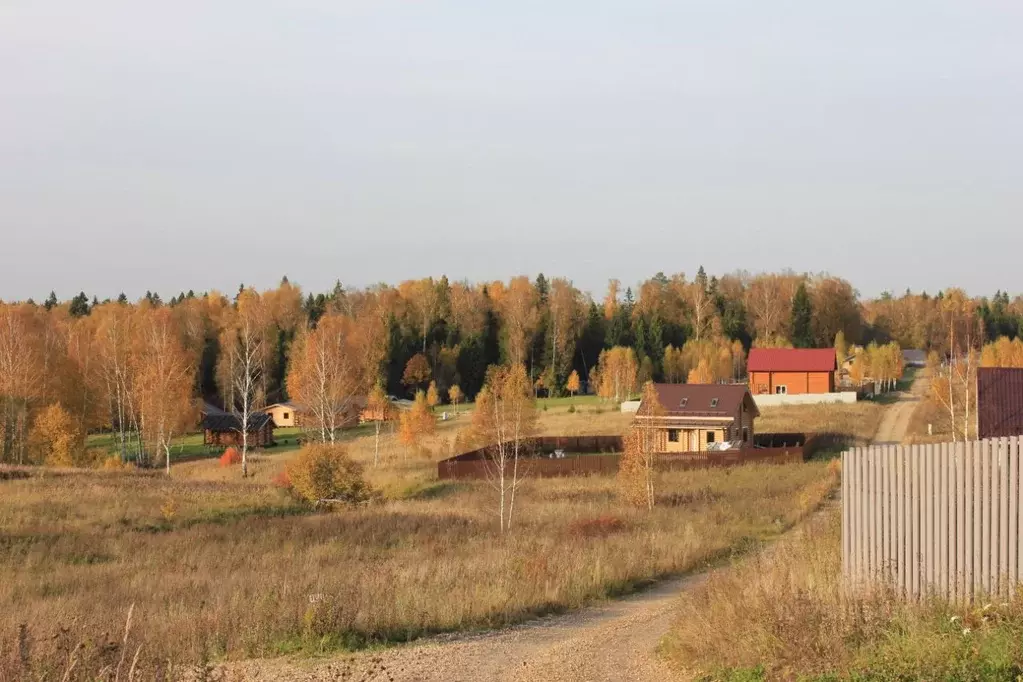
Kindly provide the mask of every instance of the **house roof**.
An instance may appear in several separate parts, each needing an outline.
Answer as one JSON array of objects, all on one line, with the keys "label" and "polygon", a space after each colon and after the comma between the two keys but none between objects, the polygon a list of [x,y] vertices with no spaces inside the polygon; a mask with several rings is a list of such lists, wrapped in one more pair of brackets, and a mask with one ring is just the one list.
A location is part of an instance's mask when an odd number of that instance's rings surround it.
[{"label": "house roof", "polygon": [[[684,417],[731,417],[736,414],[744,400],[748,400],[750,407],[757,416],[759,413],[746,385],[742,384],[654,384],[659,400],[667,416]],[[637,415],[646,416],[650,407],[644,403],[640,405]]]},{"label": "house roof", "polygon": [[1015,368],[979,368],[977,377],[978,434],[980,438],[1006,437],[1023,435],[1023,369]]},{"label": "house roof", "polygon": [[814,349],[755,348],[750,350],[747,362],[747,371],[752,372],[830,372],[836,370],[836,354],[832,348]]},{"label": "house roof", "polygon": [[202,415],[210,415],[227,414],[227,412],[208,401],[200,401],[200,411]]},{"label": "house roof", "polygon": [[261,411],[267,411],[278,407],[290,409],[294,411],[299,411],[303,409],[291,402],[280,402],[265,406]]},{"label": "house roof", "polygon": [[[208,414],[203,418],[201,426],[203,430],[209,430],[215,432],[241,431],[241,418],[233,414],[222,413],[220,414]],[[271,416],[262,412],[254,412],[249,414],[248,420],[250,433],[254,431],[260,431],[269,423],[273,427],[273,421]]]}]

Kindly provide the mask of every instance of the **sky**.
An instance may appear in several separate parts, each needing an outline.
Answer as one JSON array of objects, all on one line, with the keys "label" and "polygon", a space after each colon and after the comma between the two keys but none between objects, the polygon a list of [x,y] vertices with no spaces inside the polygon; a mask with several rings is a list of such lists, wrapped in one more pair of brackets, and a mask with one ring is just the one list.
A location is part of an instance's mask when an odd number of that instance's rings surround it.
[{"label": "sky", "polygon": [[504,2],[411,0],[3,0],[0,14],[0,300],[71,296],[82,289],[101,298],[157,291],[167,298],[180,291],[274,286],[284,274],[310,291],[328,290],[337,279],[353,287],[446,273],[449,279],[492,280],[519,274],[565,276],[599,296],[612,276],[632,285],[658,272],[825,271],[847,278],[863,295],[961,286],[975,294],[1023,291],[1023,190],[1023,5],[1012,0],[799,1],[555,0]]}]

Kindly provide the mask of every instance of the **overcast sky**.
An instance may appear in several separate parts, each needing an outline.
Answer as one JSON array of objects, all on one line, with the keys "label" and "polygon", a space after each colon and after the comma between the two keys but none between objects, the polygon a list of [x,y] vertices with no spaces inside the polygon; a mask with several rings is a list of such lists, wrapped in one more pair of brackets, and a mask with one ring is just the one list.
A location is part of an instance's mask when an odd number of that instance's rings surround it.
[{"label": "overcast sky", "polygon": [[269,288],[285,274],[308,289],[325,290],[338,278],[355,286],[439,274],[476,280],[531,274],[564,275],[596,294],[611,276],[632,284],[657,272],[764,270],[828,271],[848,278],[863,294],[961,285],[976,294],[1023,290],[1023,5],[1016,0],[803,2],[643,0],[519,0],[512,2],[412,0],[1,0],[0,13],[0,299],[43,298],[52,288],[64,299],[82,289],[99,297],[210,288],[233,291],[240,282]]}]

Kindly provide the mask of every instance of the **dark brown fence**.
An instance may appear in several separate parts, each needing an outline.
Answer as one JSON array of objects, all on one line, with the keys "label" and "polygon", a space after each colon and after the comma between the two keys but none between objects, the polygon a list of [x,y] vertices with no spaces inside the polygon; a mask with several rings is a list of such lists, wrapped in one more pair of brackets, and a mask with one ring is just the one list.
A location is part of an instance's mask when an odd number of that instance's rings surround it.
[{"label": "dark brown fence", "polygon": [[[622,440],[621,436],[580,436],[576,437],[544,437],[535,439],[526,447],[531,456],[519,458],[519,475],[538,478],[585,475],[612,475],[617,473],[621,457]],[[758,438],[758,442],[779,443],[778,447],[756,447],[729,451],[665,453],[658,455],[657,468],[662,471],[674,471],[703,468],[737,466],[756,463],[784,464],[804,461],[804,449],[809,449],[813,443],[803,434],[768,434]],[[496,469],[487,455],[487,447],[466,453],[438,462],[438,477],[443,480],[471,480],[488,478],[488,472]],[[556,448],[568,453],[586,453],[552,459],[551,454]],[[512,474],[510,464],[505,475]],[[779,437],[772,441],[771,435]]]}]

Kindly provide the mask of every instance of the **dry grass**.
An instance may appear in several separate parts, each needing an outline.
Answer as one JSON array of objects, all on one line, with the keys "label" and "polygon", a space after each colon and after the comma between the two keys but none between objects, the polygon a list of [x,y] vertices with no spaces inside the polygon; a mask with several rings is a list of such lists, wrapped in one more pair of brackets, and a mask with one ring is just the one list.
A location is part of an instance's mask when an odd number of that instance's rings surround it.
[{"label": "dry grass", "polygon": [[670,662],[696,680],[790,680],[1015,680],[1023,671],[1023,598],[1011,604],[986,605],[972,610],[935,602],[916,606],[902,602],[883,590],[851,594],[841,587],[840,517],[836,510],[813,524],[797,538],[780,543],[763,554],[741,561],[734,569],[717,573],[698,590],[682,595],[678,619],[662,646]]},{"label": "dry grass", "polygon": [[[532,480],[522,488],[513,532],[501,537],[491,514],[493,492],[483,484],[440,483],[410,465],[374,475],[399,492],[385,504],[334,514],[312,514],[266,480],[283,459],[268,456],[257,464],[256,480],[223,482],[173,479],[135,474],[82,473],[0,481],[0,623],[0,680],[27,678],[21,659],[28,661],[35,674],[60,678],[73,649],[81,662],[70,679],[85,679],[127,650],[129,659],[141,646],[140,667],[150,672],[167,662],[190,665],[208,659],[318,652],[412,639],[433,632],[499,626],[537,614],[567,609],[629,590],[655,577],[686,571],[755,540],[777,534],[814,507],[834,483],[833,473],[821,464],[697,471],[665,475],[660,489],[665,504],[650,514],[619,506],[614,478]],[[126,615],[135,606],[131,637],[120,647]]]},{"label": "dry grass", "polygon": [[833,434],[841,437],[850,445],[863,445],[869,443],[876,433],[886,407],[878,403],[867,401],[860,401],[854,404],[827,404],[796,406],[765,407],[761,409],[761,416],[756,425],[757,431],[761,433],[774,433],[811,432]]}]

